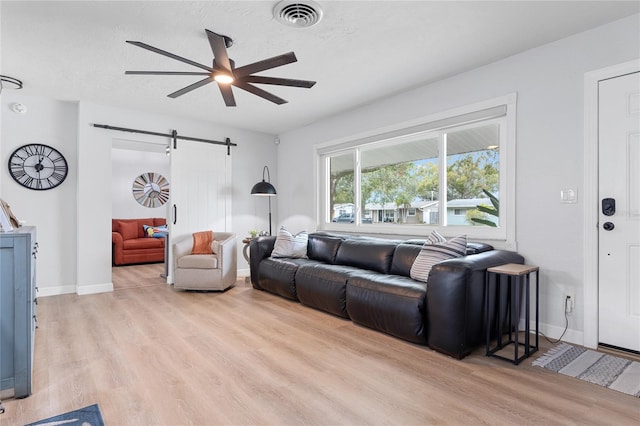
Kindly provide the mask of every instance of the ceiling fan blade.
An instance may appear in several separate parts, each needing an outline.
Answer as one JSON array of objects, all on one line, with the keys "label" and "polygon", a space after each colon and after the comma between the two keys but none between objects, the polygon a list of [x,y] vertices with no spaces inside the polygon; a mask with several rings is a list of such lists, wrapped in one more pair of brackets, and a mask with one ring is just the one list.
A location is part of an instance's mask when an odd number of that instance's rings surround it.
[{"label": "ceiling fan blade", "polygon": [[176,55],[158,48],[148,45],[148,44],[136,41],[126,41],[126,42],[137,46],[168,57],[177,60],[197,67],[208,71],[213,72],[212,68],[195,62],[185,58]]},{"label": "ceiling fan blade", "polygon": [[179,90],[168,95],[168,97],[174,98],[178,97],[198,88],[215,81],[211,76],[204,79],[183,88]]},{"label": "ceiling fan blade", "polygon": [[309,88],[313,87],[316,83],[315,81],[311,81],[303,80],[280,78],[272,77],[250,75],[243,77],[242,76],[241,81],[249,83],[266,84],[275,85],[296,87],[305,88]]},{"label": "ceiling fan blade", "polygon": [[220,90],[224,100],[227,107],[235,107],[236,105],[235,99],[233,94],[231,85],[227,84],[218,84]]},{"label": "ceiling fan blade", "polygon": [[232,72],[230,60],[228,56],[224,37],[220,35],[209,30],[205,29],[214,57],[215,63],[229,73]]},{"label": "ceiling fan blade", "polygon": [[279,105],[287,103],[287,101],[279,97],[261,89],[252,85],[251,84],[236,80],[233,84],[235,86],[246,91],[263,98]]},{"label": "ceiling fan blade", "polygon": [[125,71],[125,74],[130,75],[211,75],[211,72],[181,72],[161,71]]},{"label": "ceiling fan blade", "polygon": [[283,54],[240,67],[234,70],[234,74],[236,78],[245,76],[266,70],[292,63],[297,61],[294,51],[289,53]]}]

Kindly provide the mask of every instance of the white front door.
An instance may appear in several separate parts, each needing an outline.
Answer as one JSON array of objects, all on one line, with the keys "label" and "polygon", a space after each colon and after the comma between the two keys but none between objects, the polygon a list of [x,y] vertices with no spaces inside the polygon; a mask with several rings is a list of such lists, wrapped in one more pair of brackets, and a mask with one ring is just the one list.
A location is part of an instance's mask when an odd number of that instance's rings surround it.
[{"label": "white front door", "polygon": [[598,90],[599,102],[598,132],[599,150],[599,214],[598,227],[599,249],[599,342],[605,344],[640,352],[640,73],[635,73],[600,81]]},{"label": "white front door", "polygon": [[[210,230],[228,233],[231,228],[231,156],[227,156],[227,146],[193,141],[177,140],[175,149],[171,141],[171,181],[169,225],[169,245],[173,241],[190,235],[195,232]],[[169,250],[169,266],[167,282],[173,283],[173,252]]]}]

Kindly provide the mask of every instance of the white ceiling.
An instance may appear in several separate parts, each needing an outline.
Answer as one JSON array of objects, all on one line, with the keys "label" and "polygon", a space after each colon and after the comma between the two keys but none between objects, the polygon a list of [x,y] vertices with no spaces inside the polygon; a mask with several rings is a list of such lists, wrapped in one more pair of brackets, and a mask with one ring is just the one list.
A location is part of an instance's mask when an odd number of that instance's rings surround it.
[{"label": "white ceiling", "polygon": [[[1,1],[0,69],[2,73],[24,81],[23,93],[42,95],[62,100],[80,100],[211,121],[237,127],[277,134],[400,92],[478,67],[549,42],[640,12],[639,1],[318,1],[324,11],[324,19],[314,27],[302,29],[285,26],[273,18],[272,9],[279,1],[67,1]],[[202,78],[198,76],[124,76],[126,70],[200,71],[193,67],[129,44],[125,40],[140,41],[206,65],[211,65],[212,55],[204,28],[233,37],[234,43],[228,54],[239,66],[291,51],[296,53],[299,62],[260,73],[264,75],[318,81],[312,89],[268,86],[262,88],[288,100],[288,104],[278,106],[234,87],[237,107],[227,109],[215,84],[208,85],[175,99],[167,98],[168,94]]]}]

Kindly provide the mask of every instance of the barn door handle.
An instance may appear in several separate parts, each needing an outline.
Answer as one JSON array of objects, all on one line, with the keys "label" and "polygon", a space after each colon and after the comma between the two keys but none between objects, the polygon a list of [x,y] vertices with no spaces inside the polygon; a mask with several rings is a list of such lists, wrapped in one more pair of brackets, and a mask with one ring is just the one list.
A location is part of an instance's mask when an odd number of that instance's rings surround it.
[{"label": "barn door handle", "polygon": [[175,225],[177,222],[177,208],[176,204],[173,204],[173,224]]},{"label": "barn door handle", "polygon": [[606,216],[613,216],[615,213],[615,199],[611,198],[604,198],[602,201],[602,213]]}]

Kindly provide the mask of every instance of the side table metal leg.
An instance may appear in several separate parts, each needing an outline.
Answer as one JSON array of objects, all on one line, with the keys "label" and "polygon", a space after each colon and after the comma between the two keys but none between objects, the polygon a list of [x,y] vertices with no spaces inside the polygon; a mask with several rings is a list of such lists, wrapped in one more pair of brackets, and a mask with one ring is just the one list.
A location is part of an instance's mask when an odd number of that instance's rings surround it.
[{"label": "side table metal leg", "polygon": [[485,354],[486,356],[490,355],[490,340],[491,328],[490,301],[491,283],[490,281],[491,275],[489,272],[485,272],[485,281],[486,285],[485,292],[485,329],[486,335],[485,344]]},{"label": "side table metal leg", "polygon": [[535,336],[536,348],[537,351],[539,348],[539,270],[537,270],[536,273],[536,278],[535,291],[536,295],[535,318],[535,322],[536,332]]},{"label": "side table metal leg", "polygon": [[497,331],[496,335],[497,343],[497,347],[500,348],[502,347],[502,335],[503,331],[502,310],[501,312],[502,306],[502,302],[501,304],[502,299],[501,295],[502,293],[502,289],[501,274],[494,274],[496,278],[496,293],[497,295],[496,299],[497,325]]},{"label": "side table metal leg", "polygon": [[525,282],[525,335],[525,343],[524,341],[525,349],[524,347],[526,356],[529,356],[531,352],[530,343],[530,276],[531,275],[527,274],[523,277]]},{"label": "side table metal leg", "polygon": [[514,364],[518,366],[519,360],[518,350],[519,346],[519,338],[518,334],[520,314],[520,285],[521,287],[520,277],[510,277],[513,279],[515,278],[515,286],[513,282],[511,286],[513,290],[511,303],[513,308],[514,314],[515,328],[514,349],[515,354],[514,359]]}]

